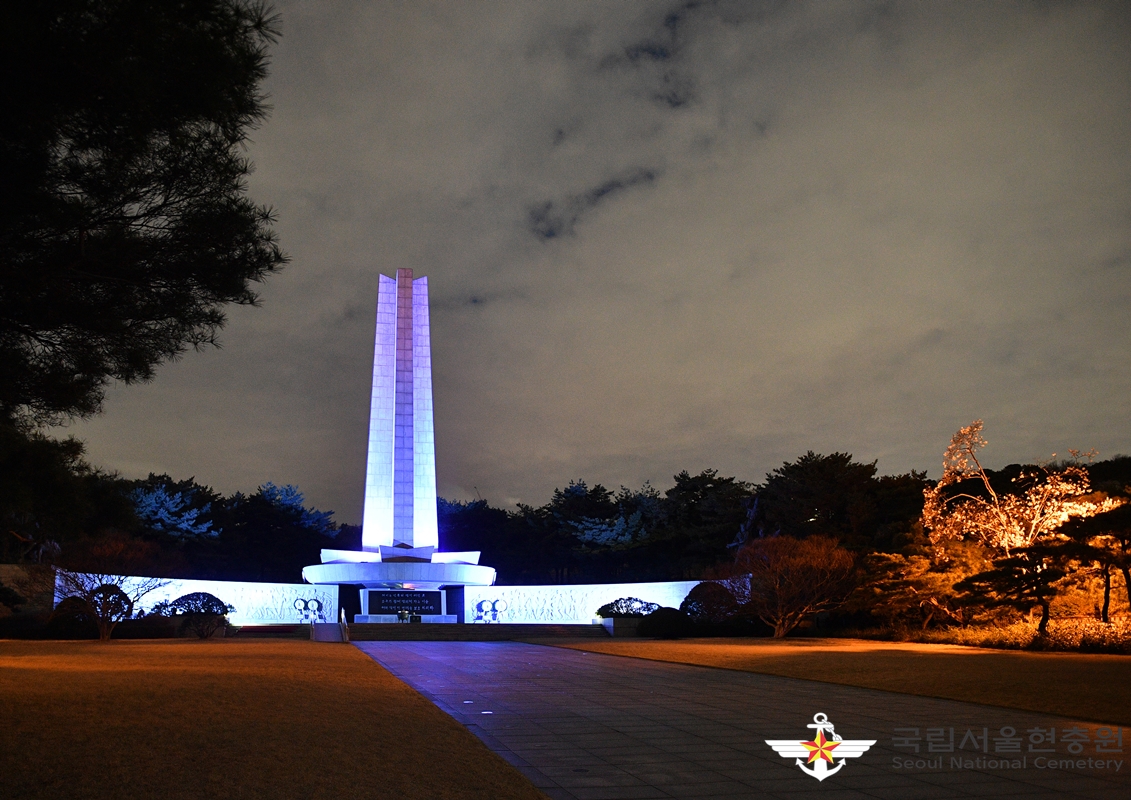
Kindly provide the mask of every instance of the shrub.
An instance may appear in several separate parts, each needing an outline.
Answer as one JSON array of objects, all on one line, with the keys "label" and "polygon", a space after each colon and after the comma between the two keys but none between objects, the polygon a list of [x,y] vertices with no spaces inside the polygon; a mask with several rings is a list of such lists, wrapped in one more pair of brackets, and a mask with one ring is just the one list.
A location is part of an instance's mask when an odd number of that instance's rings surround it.
[{"label": "shrub", "polygon": [[918,638],[925,641],[991,648],[1124,654],[1131,654],[1131,621],[1121,620],[1105,623],[1091,619],[1054,619],[1049,622],[1047,635],[1039,636],[1037,623],[1024,621],[1006,625],[960,628],[930,632]]},{"label": "shrub", "polygon": [[1114,620],[1108,624],[1095,619],[1066,619],[1052,621],[1045,639],[1049,649],[1060,650],[1076,650],[1081,652],[1094,653],[1131,654],[1131,624],[1126,620]]},{"label": "shrub", "polygon": [[665,639],[676,639],[694,634],[694,624],[685,612],[677,609],[666,607],[660,607],[645,616],[641,621],[637,630],[638,636]]},{"label": "shrub", "polygon": [[63,598],[54,609],[47,621],[46,634],[48,638],[57,639],[99,639],[99,631],[96,622],[84,600],[78,597],[72,597]]},{"label": "shrub", "polygon": [[618,599],[602,606],[596,612],[597,616],[605,618],[644,617],[660,608],[659,604],[647,602],[633,597],[627,597]]},{"label": "shrub", "polygon": [[212,594],[205,592],[195,592],[178,598],[170,603],[160,603],[153,609],[153,613],[165,616],[183,618],[181,626],[183,630],[188,630],[202,639],[209,638],[227,623],[226,615],[235,610],[233,606],[228,605]]},{"label": "shrub", "polygon": [[174,638],[178,636],[180,627],[177,618],[160,616],[150,614],[120,622],[114,629],[112,638],[129,640],[144,639],[159,639]]},{"label": "shrub", "polygon": [[76,576],[72,573],[60,572],[64,579],[61,583],[64,589],[78,590],[62,600],[52,617],[58,621],[62,634],[60,638],[86,638],[80,633],[86,626],[86,619],[94,623],[101,641],[108,641],[117,623],[132,616],[134,604],[133,600],[118,584],[111,581],[100,582],[104,575],[84,575]]},{"label": "shrub", "polygon": [[1037,635],[1037,625],[1029,622],[1017,622],[1005,625],[958,627],[927,632],[910,638],[923,641],[1000,649],[1028,649]]},{"label": "shrub", "polygon": [[4,616],[0,616],[0,639],[30,639],[63,638],[47,626],[51,615],[42,613],[18,613]]},{"label": "shrub", "polygon": [[705,581],[693,587],[681,604],[679,610],[686,613],[694,622],[721,623],[731,618],[740,608],[733,592],[721,583],[710,581]]},{"label": "shrub", "polygon": [[4,585],[0,580],[0,606],[11,612],[17,611],[21,606],[27,603],[27,599],[13,589]]}]

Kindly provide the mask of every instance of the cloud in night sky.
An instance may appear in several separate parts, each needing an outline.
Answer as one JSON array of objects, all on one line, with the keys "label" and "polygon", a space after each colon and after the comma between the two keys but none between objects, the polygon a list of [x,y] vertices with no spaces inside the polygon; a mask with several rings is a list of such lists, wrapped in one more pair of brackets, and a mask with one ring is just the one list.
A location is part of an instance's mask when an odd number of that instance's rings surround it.
[{"label": "cloud in night sky", "polygon": [[1131,9],[1122,3],[355,3],[280,3],[284,31],[268,83],[274,114],[254,136],[252,195],[278,210],[280,239],[294,262],[263,286],[261,309],[232,308],[223,347],[162,367],[154,384],[112,390],[104,416],[73,426],[95,462],[133,477],[154,471],[195,478],[222,491],[296,482],[317,507],[337,509],[339,521],[360,522],[374,310],[379,275],[407,266],[430,279],[439,490],[445,497],[540,504],[568,480],[667,487],[673,472],[713,467],[751,481],[806,451],[847,451],[889,473],[925,468],[937,477],[944,447],[957,427],[984,417],[990,467],[1095,446],[1104,457],[1131,451]]}]

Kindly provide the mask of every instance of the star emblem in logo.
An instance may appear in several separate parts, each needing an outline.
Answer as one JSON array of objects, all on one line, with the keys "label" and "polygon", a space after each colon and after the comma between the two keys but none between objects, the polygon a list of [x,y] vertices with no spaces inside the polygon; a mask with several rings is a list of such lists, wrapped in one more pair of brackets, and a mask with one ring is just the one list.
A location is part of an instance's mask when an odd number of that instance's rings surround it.
[{"label": "star emblem in logo", "polygon": [[838,741],[832,741],[825,739],[823,730],[819,730],[813,741],[801,743],[803,747],[810,751],[808,759],[808,763],[812,763],[819,759],[824,759],[830,763],[834,763],[834,759],[831,753],[841,743]]}]

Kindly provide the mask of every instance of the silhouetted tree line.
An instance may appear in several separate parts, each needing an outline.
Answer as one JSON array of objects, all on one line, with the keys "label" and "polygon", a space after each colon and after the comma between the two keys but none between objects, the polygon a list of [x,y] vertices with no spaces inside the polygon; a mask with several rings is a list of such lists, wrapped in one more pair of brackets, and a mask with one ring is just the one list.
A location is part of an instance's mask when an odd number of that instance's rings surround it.
[{"label": "silhouetted tree line", "polygon": [[[555,491],[547,504],[506,511],[482,501],[463,503],[439,500],[440,537],[443,550],[482,550],[482,562],[498,569],[500,582],[532,584],[696,579],[733,559],[747,540],[776,535],[831,537],[858,551],[892,551],[913,538],[926,482],[921,474],[877,477],[874,464],[857,464],[846,454],[818,455],[809,453],[753,484],[708,469],[696,475],[681,471],[663,493],[650,486],[615,491],[578,479]],[[60,441],[0,425],[0,517],[4,526],[0,560],[80,565],[93,543],[107,537],[132,538],[149,565],[147,572],[161,576],[297,582],[303,565],[318,563],[321,547],[360,548],[360,528],[335,524],[329,513],[307,508],[298,490],[266,483],[253,494],[224,496],[190,478],[178,480],[163,474],[132,482],[93,467],[84,460],[81,442],[71,439]]]},{"label": "silhouetted tree line", "polygon": [[[881,477],[873,464],[855,462],[848,453],[807,454],[770,472],[761,484],[746,483],[714,472],[675,475],[675,485],[662,493],[652,487],[614,492],[576,479],[540,507],[521,506],[510,514],[485,503],[440,503],[441,537],[450,549],[478,549],[506,583],[569,583],[707,579],[683,604],[698,632],[771,631],[781,637],[802,623],[823,617],[827,629],[882,629],[901,635],[960,627],[962,642],[1124,652],[1131,650],[1131,458],[1120,456],[1092,464],[1092,454],[1074,453],[1065,461],[984,469],[975,457],[982,445],[980,421],[958,432],[944,456],[944,478],[933,483],[921,471]],[[1060,632],[1049,632],[1054,615],[1063,621]]]},{"label": "silhouetted tree line", "polygon": [[294,487],[266,483],[251,494],[236,493],[226,497],[192,479],[176,480],[166,475],[151,475],[145,480],[127,480],[93,467],[84,460],[82,444],[73,439],[59,441],[0,424],[0,561],[11,563],[45,563],[78,570],[101,559],[109,539],[132,574],[208,579],[299,582],[303,566],[319,562],[320,549],[336,545],[339,529],[329,513],[306,507],[301,493]]},{"label": "silhouetted tree line", "polygon": [[894,551],[914,541],[927,483],[924,473],[878,477],[875,464],[856,463],[849,454],[819,455],[811,452],[771,472],[760,485],[706,470],[695,476],[685,471],[674,476],[674,485],[662,493],[647,484],[637,491],[622,487],[616,492],[578,479],[555,491],[548,504],[539,507],[521,506],[514,513],[494,508],[485,501],[440,504],[440,536],[446,550],[482,550],[482,562],[496,567],[502,583],[533,584],[648,581],[696,579],[733,560],[746,542],[772,536],[832,538],[856,552]]},{"label": "silhouetted tree line", "polygon": [[[775,469],[756,485],[708,469],[696,475],[681,471],[669,488],[610,489],[575,479],[543,505],[501,510],[484,501],[438,503],[441,548],[480,551],[505,585],[709,579],[715,588],[688,606],[713,625],[732,619],[756,620],[782,635],[822,611],[841,626],[916,629],[1006,623],[1035,610],[1044,637],[1056,602],[1065,608],[1060,615],[1093,616],[1105,623],[1131,608],[1128,573],[1131,568],[1131,457],[983,469],[976,461],[980,426],[956,433],[941,481],[932,483],[919,471],[889,477],[843,453],[804,455]],[[305,565],[319,563],[321,548],[360,549],[361,529],[333,522],[332,514],[308,507],[297,488],[264,483],[253,493],[224,496],[195,480],[156,475],[128,481],[87,464],[79,441],[56,440],[9,425],[0,425],[0,560],[163,577],[298,582]]]}]

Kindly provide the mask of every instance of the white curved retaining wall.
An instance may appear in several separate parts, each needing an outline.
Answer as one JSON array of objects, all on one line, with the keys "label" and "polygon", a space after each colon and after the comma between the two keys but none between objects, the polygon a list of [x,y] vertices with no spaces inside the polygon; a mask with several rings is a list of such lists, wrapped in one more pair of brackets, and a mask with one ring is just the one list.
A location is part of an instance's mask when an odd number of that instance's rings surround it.
[{"label": "white curved retaining wall", "polygon": [[[466,586],[464,590],[464,620],[468,623],[518,623],[592,624],[598,607],[623,597],[633,597],[662,606],[678,608],[687,594],[699,581],[638,583],[526,586]],[[335,622],[339,616],[336,585],[288,584],[177,579],[168,579],[168,583],[144,596],[136,605],[135,612],[151,610],[160,601],[171,601],[191,592],[209,592],[237,609],[228,618],[233,625],[295,624],[314,621]],[[313,619],[310,613],[296,607],[296,601],[307,602],[312,599],[319,601],[321,618]],[[480,602],[486,602],[485,614],[478,609]],[[57,584],[56,603],[63,598]]]},{"label": "white curved retaining wall", "polygon": [[[336,585],[324,586],[316,585],[177,579],[162,579],[168,581],[165,585],[146,594],[135,605],[134,614],[144,611],[148,612],[161,601],[170,602],[184,595],[196,592],[208,592],[236,609],[228,615],[230,623],[237,626],[254,625],[296,624],[310,622],[338,622],[338,594]],[[317,600],[321,608],[313,614],[305,609],[310,600]],[[134,582],[149,579],[127,577],[123,587],[128,593]],[[57,576],[55,604],[63,599]],[[297,601],[302,601],[303,608],[297,607]]]},{"label": "white curved retaining wall", "polygon": [[[631,597],[669,607],[678,608],[688,592],[701,581],[574,585],[524,586],[466,586],[464,592],[464,621],[470,623],[527,623],[592,624],[598,608],[620,598]],[[486,604],[481,611],[480,603]]]}]

